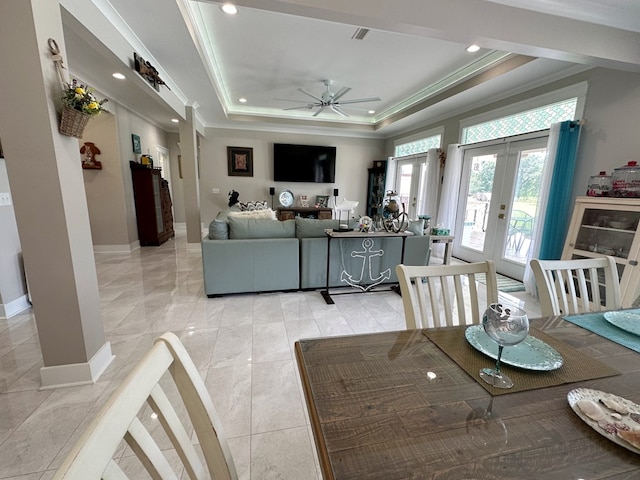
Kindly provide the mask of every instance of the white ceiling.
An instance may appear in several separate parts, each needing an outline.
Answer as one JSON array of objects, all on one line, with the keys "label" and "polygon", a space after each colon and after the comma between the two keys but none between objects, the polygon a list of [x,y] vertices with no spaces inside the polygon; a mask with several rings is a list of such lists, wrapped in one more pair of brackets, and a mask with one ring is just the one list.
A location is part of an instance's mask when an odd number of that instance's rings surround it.
[{"label": "white ceiling", "polygon": [[[70,70],[102,92],[168,130],[178,130],[169,118],[182,116],[185,110],[169,105],[130,68],[134,49],[157,67],[170,89],[161,95],[176,97],[179,105],[194,104],[202,125],[224,127],[280,128],[387,137],[468,108],[493,101],[596,65],[640,72],[640,3],[636,0],[504,0],[449,0],[376,2],[356,0],[237,0],[240,12],[235,17],[222,13],[217,2],[182,0],[91,0],[132,47],[123,58],[121,40],[87,23],[80,0],[61,0]],[[343,118],[327,109],[314,118],[315,109],[284,110],[312,100],[300,88],[319,96],[325,90],[324,79],[333,80],[332,92],[348,86],[352,89],[341,100],[380,96],[381,101],[344,106],[350,118]],[[362,41],[351,38],[358,26],[371,29]],[[127,75],[127,81],[116,81],[109,76],[118,69]],[[472,55],[464,49],[473,41],[484,47]],[[241,96],[248,100],[244,105],[238,101]]]}]

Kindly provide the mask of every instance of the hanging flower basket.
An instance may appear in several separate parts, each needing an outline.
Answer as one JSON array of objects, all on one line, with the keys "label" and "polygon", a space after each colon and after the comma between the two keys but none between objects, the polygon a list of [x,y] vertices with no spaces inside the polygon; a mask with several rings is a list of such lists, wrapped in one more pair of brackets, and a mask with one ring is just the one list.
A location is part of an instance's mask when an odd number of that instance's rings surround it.
[{"label": "hanging flower basket", "polygon": [[97,100],[90,89],[73,78],[71,83],[64,84],[62,100],[63,106],[59,130],[62,134],[79,138],[82,137],[83,131],[90,117],[100,114],[104,108],[102,106],[108,99]]},{"label": "hanging flower basket", "polygon": [[59,128],[60,133],[68,136],[72,136],[77,138],[81,138],[84,130],[91,116],[92,115],[80,111],[68,106],[64,106],[61,117]]}]

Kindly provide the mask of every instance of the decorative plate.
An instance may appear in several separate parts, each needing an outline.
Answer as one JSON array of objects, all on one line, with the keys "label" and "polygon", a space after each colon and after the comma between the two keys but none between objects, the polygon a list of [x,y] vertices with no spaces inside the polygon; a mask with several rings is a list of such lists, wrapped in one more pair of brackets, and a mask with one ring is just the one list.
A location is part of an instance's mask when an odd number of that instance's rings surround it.
[{"label": "decorative plate", "polygon": [[[512,366],[529,370],[546,371],[554,370],[560,368],[563,364],[563,359],[560,353],[549,345],[535,337],[528,335],[524,341],[514,346],[505,347],[501,358],[501,362]],[[498,347],[497,343],[489,338],[482,325],[471,325],[465,331],[465,337],[470,344],[479,351],[493,359],[497,359]]]},{"label": "decorative plate", "polygon": [[[640,405],[634,403],[626,399],[613,394],[586,388],[578,388],[570,391],[567,395],[568,402],[573,410],[584,422],[606,438],[636,453],[640,453],[640,450],[618,436],[616,432],[620,428],[625,429],[636,430],[640,429]],[[604,413],[604,418],[598,421],[589,417],[581,410],[577,404],[581,400],[590,400],[599,405]],[[627,408],[629,413],[615,417],[615,412],[604,405],[600,400],[617,402]]]},{"label": "decorative plate", "polygon": [[632,334],[640,336],[640,314],[622,311],[614,311],[612,312],[605,312],[604,317],[608,322],[615,326]]},{"label": "decorative plate", "polygon": [[284,207],[289,207],[293,205],[294,199],[293,193],[289,190],[283,190],[279,195],[279,200],[280,204]]}]

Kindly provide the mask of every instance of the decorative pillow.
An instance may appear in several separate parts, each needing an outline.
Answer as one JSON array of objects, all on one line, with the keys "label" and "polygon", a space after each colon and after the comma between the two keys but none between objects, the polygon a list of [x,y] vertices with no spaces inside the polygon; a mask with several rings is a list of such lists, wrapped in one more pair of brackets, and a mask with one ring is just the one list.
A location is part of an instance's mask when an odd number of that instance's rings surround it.
[{"label": "decorative pillow", "polygon": [[290,220],[283,221],[273,220],[246,218],[242,218],[235,216],[229,216],[229,239],[252,239],[275,238],[295,238],[295,220]]},{"label": "decorative pillow", "polygon": [[316,238],[325,237],[325,229],[329,229],[338,228],[338,220],[330,219],[325,219],[321,220],[317,219],[310,219],[299,217],[295,217],[296,233],[296,238]]},{"label": "decorative pillow", "polygon": [[219,212],[217,216],[216,215],[216,220],[223,221],[227,221],[228,214],[232,212],[240,212],[240,208],[238,204],[236,204],[224,210]]},{"label": "decorative pillow", "polygon": [[276,212],[268,208],[266,209],[257,210],[235,211],[229,212],[227,215],[228,219],[232,218],[255,219],[265,219],[276,220]]},{"label": "decorative pillow", "polygon": [[239,203],[241,211],[245,211],[264,210],[269,208],[266,201],[254,201],[250,202],[246,202],[246,203],[241,202]]},{"label": "decorative pillow", "polygon": [[417,236],[421,236],[425,233],[423,232],[424,228],[424,219],[419,219],[421,220],[410,220],[408,223],[407,231],[412,233]]},{"label": "decorative pillow", "polygon": [[229,230],[228,223],[225,221],[214,219],[209,226],[209,238],[217,240],[225,240],[229,238]]}]

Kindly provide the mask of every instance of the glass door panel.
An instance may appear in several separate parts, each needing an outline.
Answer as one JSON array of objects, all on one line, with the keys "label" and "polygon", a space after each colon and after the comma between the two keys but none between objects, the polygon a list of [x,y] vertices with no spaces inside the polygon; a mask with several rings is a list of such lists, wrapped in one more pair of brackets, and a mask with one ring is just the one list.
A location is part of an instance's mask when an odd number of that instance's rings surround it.
[{"label": "glass door panel", "polygon": [[524,140],[466,150],[464,155],[460,202],[459,200],[453,255],[469,262],[493,260],[499,273],[521,280],[531,244],[539,200],[541,178],[546,156],[546,136],[536,139]]},{"label": "glass door panel", "polygon": [[469,163],[468,184],[468,191],[465,197],[464,214],[462,226],[462,236],[460,245],[478,252],[483,252],[485,248],[488,216],[494,181],[497,158],[497,154],[493,154],[472,156]]}]

